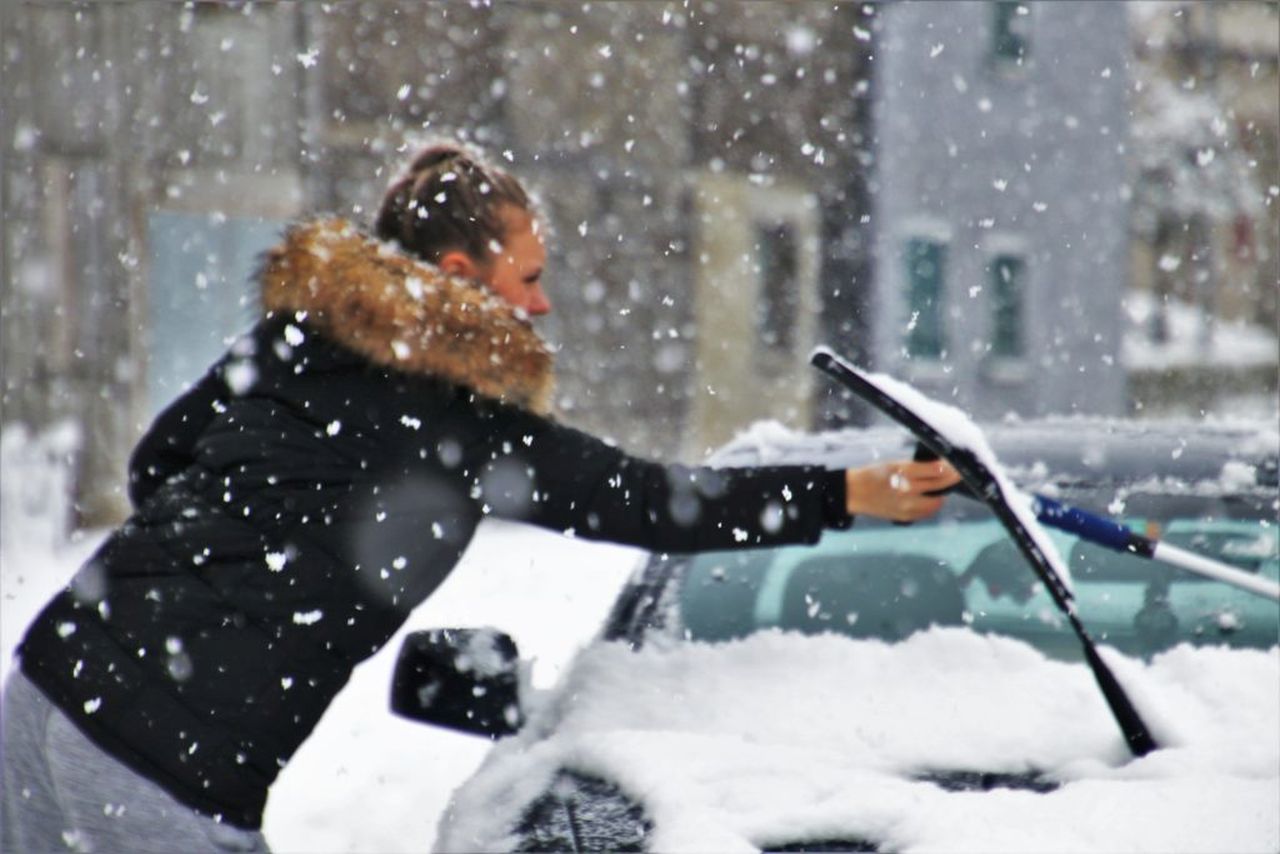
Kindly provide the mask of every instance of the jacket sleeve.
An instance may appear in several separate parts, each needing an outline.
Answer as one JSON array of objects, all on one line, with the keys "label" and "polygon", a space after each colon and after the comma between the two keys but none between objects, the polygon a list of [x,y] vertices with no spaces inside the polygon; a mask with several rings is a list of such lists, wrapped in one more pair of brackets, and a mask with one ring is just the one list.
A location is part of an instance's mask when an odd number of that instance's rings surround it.
[{"label": "jacket sleeve", "polygon": [[200,381],[181,395],[159,414],[134,450],[129,463],[129,495],[135,509],[140,507],[154,491],[172,476],[188,467],[194,461],[193,450],[198,437],[225,402],[228,391],[222,375],[222,366],[219,362]]},{"label": "jacket sleeve", "polygon": [[816,467],[788,466],[721,469],[660,464],[636,458],[592,436],[531,415],[521,415],[517,431],[497,430],[491,434],[505,437],[490,452],[477,480],[477,492],[489,513],[584,537],[665,552],[693,552],[819,541],[825,527],[848,527],[845,473]]}]

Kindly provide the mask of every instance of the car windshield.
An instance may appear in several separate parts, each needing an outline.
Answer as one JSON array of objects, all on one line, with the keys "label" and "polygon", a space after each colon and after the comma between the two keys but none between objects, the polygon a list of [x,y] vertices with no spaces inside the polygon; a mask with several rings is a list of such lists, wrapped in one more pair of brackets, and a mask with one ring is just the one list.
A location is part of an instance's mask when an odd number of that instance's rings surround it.
[{"label": "car windshield", "polygon": [[[829,531],[818,545],[716,553],[668,559],[673,565],[667,592],[666,628],[692,641],[724,641],[771,629],[896,641],[931,625],[957,626],[1018,637],[1056,658],[1078,659],[1080,644],[1003,527],[979,503],[953,498],[934,520],[905,527],[860,518],[849,531]],[[1072,573],[1078,614],[1096,641],[1144,658],[1181,642],[1267,648],[1280,643],[1280,611],[1272,600],[1211,579],[1125,553],[1113,552],[1063,533],[1047,529]],[[1120,509],[1112,492],[1096,511],[1107,512],[1139,532],[1272,580],[1280,576],[1280,551],[1273,494],[1212,497],[1128,492]],[[1062,498],[1084,508],[1097,503],[1098,494],[1062,494]]]}]

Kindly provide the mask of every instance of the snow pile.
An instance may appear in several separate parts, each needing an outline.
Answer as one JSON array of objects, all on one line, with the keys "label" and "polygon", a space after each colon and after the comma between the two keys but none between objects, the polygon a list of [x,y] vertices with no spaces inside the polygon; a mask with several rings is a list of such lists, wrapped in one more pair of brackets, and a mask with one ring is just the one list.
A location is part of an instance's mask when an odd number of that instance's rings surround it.
[{"label": "snow pile", "polygon": [[[735,450],[749,449],[754,452],[759,465],[785,465],[792,462],[786,455],[786,449],[795,447],[801,439],[807,439],[808,435],[799,431],[776,420],[767,419],[757,421],[735,434],[731,447]],[[717,460],[716,455],[712,455],[712,461]]]},{"label": "snow pile", "polygon": [[[648,846],[661,851],[749,851],[764,845],[819,839],[868,839],[889,850],[1052,851],[1102,850],[1274,851],[1280,843],[1280,694],[1280,652],[1179,647],[1149,663],[1109,656],[1164,748],[1134,761],[1085,666],[1052,661],[1020,642],[937,627],[896,645],[831,636],[814,637],[770,632],[722,645],[651,646],[636,653],[616,644],[600,644],[582,653],[564,686],[522,735],[499,744],[478,775],[460,790],[441,828],[438,846],[445,850],[497,850],[510,845],[509,828],[561,767],[611,781],[642,806],[655,827]],[[1001,789],[986,793],[953,793],[911,775],[944,769],[1010,772],[1042,771],[1063,785],[1048,795]]]},{"label": "snow pile", "polygon": [[79,431],[72,422],[65,422],[44,433],[35,436],[22,424],[0,430],[0,470],[6,474],[0,488],[0,542],[47,550],[53,549],[65,540],[71,520],[69,496],[72,476],[72,459],[80,445]]},{"label": "snow pile", "polygon": [[1166,304],[1169,338],[1163,343],[1152,341],[1149,330],[1152,315],[1155,310],[1155,297],[1144,291],[1129,291],[1123,296],[1122,305],[1129,321],[1122,343],[1122,363],[1130,369],[1167,369],[1177,367],[1210,365],[1245,367],[1261,365],[1280,366],[1280,341],[1275,332],[1257,324],[1213,318],[1206,338],[1203,312],[1197,307],[1179,299],[1169,299]]}]

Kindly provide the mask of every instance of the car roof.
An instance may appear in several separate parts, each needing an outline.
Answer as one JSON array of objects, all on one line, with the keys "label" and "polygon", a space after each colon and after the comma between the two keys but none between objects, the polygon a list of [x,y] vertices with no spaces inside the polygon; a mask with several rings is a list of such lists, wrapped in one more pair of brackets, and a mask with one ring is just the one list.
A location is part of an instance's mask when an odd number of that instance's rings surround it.
[{"label": "car roof", "polygon": [[[1280,453],[1280,432],[1276,425],[1259,422],[1226,422],[1150,421],[1077,417],[1058,417],[980,425],[999,462],[1009,470],[1036,470],[1041,480],[1101,485],[1157,479],[1173,479],[1197,483],[1218,481],[1231,491],[1276,487]],[[866,428],[848,428],[811,434],[791,430],[775,423],[761,423],[738,436],[711,457],[713,466],[808,464],[836,468],[863,465],[872,460],[909,457],[915,447],[912,437],[901,428],[879,425]]]}]

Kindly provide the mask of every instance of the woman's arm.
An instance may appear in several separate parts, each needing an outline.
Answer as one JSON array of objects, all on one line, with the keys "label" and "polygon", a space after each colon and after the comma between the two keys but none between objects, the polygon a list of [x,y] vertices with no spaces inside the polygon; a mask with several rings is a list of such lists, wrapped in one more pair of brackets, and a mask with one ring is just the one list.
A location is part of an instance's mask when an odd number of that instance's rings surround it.
[{"label": "woman's arm", "polygon": [[818,541],[825,528],[847,526],[854,512],[911,520],[935,511],[942,499],[922,495],[951,483],[945,463],[895,463],[844,472],[801,466],[720,469],[664,465],[630,456],[595,437],[522,412],[502,408],[488,415],[488,460],[479,465],[479,494],[489,512],[580,536],[642,547],[654,551],[687,552]]},{"label": "woman's arm", "polygon": [[781,544],[817,542],[825,528],[848,525],[844,473],[800,466],[718,469],[660,464],[631,456],[591,436],[563,427],[552,427],[514,456],[527,459],[535,492],[526,521],[587,538],[638,546],[654,551],[689,552]]}]

